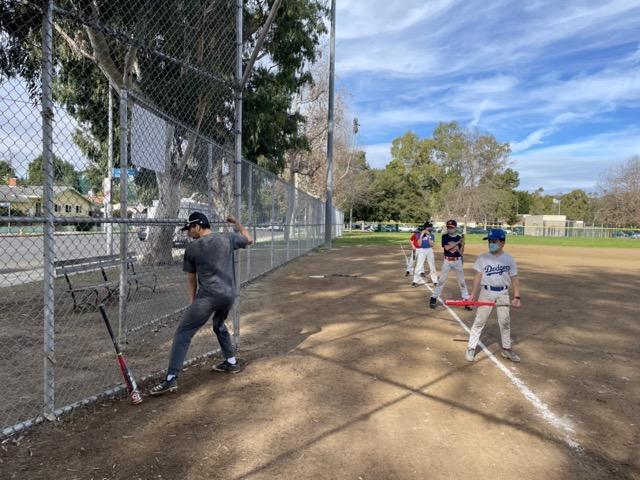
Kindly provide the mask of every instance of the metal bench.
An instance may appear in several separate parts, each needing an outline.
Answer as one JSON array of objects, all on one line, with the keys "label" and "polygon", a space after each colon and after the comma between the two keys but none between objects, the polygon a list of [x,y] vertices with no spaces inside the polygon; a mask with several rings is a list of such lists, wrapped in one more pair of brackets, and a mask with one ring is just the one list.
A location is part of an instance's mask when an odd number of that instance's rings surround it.
[{"label": "metal bench", "polygon": [[157,275],[153,272],[136,272],[135,267],[136,256],[135,252],[130,252],[127,257],[128,277],[129,285],[135,284],[135,292],[142,288],[147,288],[154,292],[155,292],[157,285]]},{"label": "metal bench", "polygon": [[[54,261],[56,277],[64,276],[68,286],[69,292],[73,300],[75,310],[85,306],[90,306],[96,308],[100,304],[110,299],[115,292],[119,291],[120,284],[119,280],[108,280],[107,269],[118,267],[121,263],[119,255],[107,255],[87,258]],[[136,257],[135,252],[130,252],[127,257],[128,279],[128,295],[131,291],[131,287],[135,286],[135,293],[142,288],[148,288],[154,293],[157,285],[157,275],[152,272],[144,272],[140,273],[135,271],[135,265]],[[78,286],[73,284],[71,278],[75,274],[86,273],[100,271],[102,279],[99,283]]]}]

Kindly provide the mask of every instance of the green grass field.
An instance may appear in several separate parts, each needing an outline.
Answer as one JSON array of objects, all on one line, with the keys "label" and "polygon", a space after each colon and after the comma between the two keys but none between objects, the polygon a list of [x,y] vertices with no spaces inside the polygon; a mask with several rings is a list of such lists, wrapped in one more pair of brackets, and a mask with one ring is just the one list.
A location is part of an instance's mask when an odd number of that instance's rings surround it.
[{"label": "green grass field", "polygon": [[[543,237],[519,236],[510,236],[507,240],[507,244],[522,245],[556,246],[579,247],[618,248],[640,248],[640,239],[620,238]],[[346,232],[343,237],[336,240],[335,244],[339,246],[354,245],[407,245],[410,233],[376,233]],[[483,234],[472,234],[467,236],[467,243],[474,244],[482,243]],[[439,246],[440,235],[436,235],[436,241]]]}]

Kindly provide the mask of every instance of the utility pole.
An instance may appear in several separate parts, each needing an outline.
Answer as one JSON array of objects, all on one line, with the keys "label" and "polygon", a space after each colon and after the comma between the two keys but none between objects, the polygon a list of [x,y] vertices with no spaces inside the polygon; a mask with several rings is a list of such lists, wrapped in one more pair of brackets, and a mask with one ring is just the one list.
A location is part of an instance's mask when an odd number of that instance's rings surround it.
[{"label": "utility pole", "polygon": [[326,197],[325,216],[325,246],[330,249],[332,241],[332,228],[334,220],[332,200],[333,192],[333,143],[334,121],[334,87],[335,65],[335,35],[336,13],[336,0],[331,0],[331,19],[330,42],[330,61],[329,84],[328,126],[327,155]]},{"label": "utility pole", "polygon": [[[354,146],[354,154],[358,156],[358,150],[357,148],[358,144],[357,139],[357,135],[359,131],[359,122],[357,117],[353,119]],[[353,210],[353,193],[351,193],[349,197],[350,197],[349,225],[349,231],[352,232]]]}]

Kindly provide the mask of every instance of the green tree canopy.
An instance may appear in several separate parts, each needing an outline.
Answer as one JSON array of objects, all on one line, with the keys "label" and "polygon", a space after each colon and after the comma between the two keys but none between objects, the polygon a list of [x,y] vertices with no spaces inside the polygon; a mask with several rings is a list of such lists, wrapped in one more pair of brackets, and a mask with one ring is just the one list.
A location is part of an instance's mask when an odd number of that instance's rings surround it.
[{"label": "green tree canopy", "polygon": [[566,215],[569,220],[580,220],[588,222],[593,221],[595,210],[594,198],[589,196],[584,190],[576,189],[564,195],[560,199],[560,210],[562,214]]},{"label": "green tree canopy", "polygon": [[15,171],[9,162],[0,160],[0,181],[3,185],[8,182],[8,179],[16,176]]},{"label": "green tree canopy", "polygon": [[[79,174],[71,163],[62,160],[54,155],[53,161],[54,167],[54,185],[73,187],[76,191],[80,189],[80,183]],[[26,182],[28,185],[37,186],[44,184],[43,159],[42,154],[28,164]]]},{"label": "green tree canopy", "polygon": [[515,222],[516,214],[516,197],[513,191],[520,183],[518,171],[505,167],[510,151],[509,144],[500,142],[490,134],[481,134],[462,129],[457,122],[440,123],[435,129],[431,138],[420,138],[416,133],[409,131],[393,140],[390,151],[392,160],[383,170],[375,171],[371,196],[374,200],[364,212],[371,216],[371,220],[393,220],[411,222],[422,222],[437,215],[444,217],[456,216],[470,220],[486,219],[492,221],[499,219]]}]

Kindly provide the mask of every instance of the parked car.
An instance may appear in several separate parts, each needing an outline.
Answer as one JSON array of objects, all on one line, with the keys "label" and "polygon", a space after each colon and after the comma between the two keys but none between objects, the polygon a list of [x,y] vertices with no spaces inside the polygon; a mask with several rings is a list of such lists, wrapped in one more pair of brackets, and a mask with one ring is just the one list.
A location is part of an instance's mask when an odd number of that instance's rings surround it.
[{"label": "parked car", "polygon": [[398,231],[401,232],[413,232],[415,229],[415,227],[412,227],[404,225],[400,225],[398,228]]},{"label": "parked car", "polygon": [[[178,225],[174,230],[172,240],[172,244],[173,248],[185,248],[189,240],[185,232],[181,231]],[[150,228],[148,225],[144,227],[139,227],[137,233],[138,239],[141,241],[146,241],[149,235]]]}]

